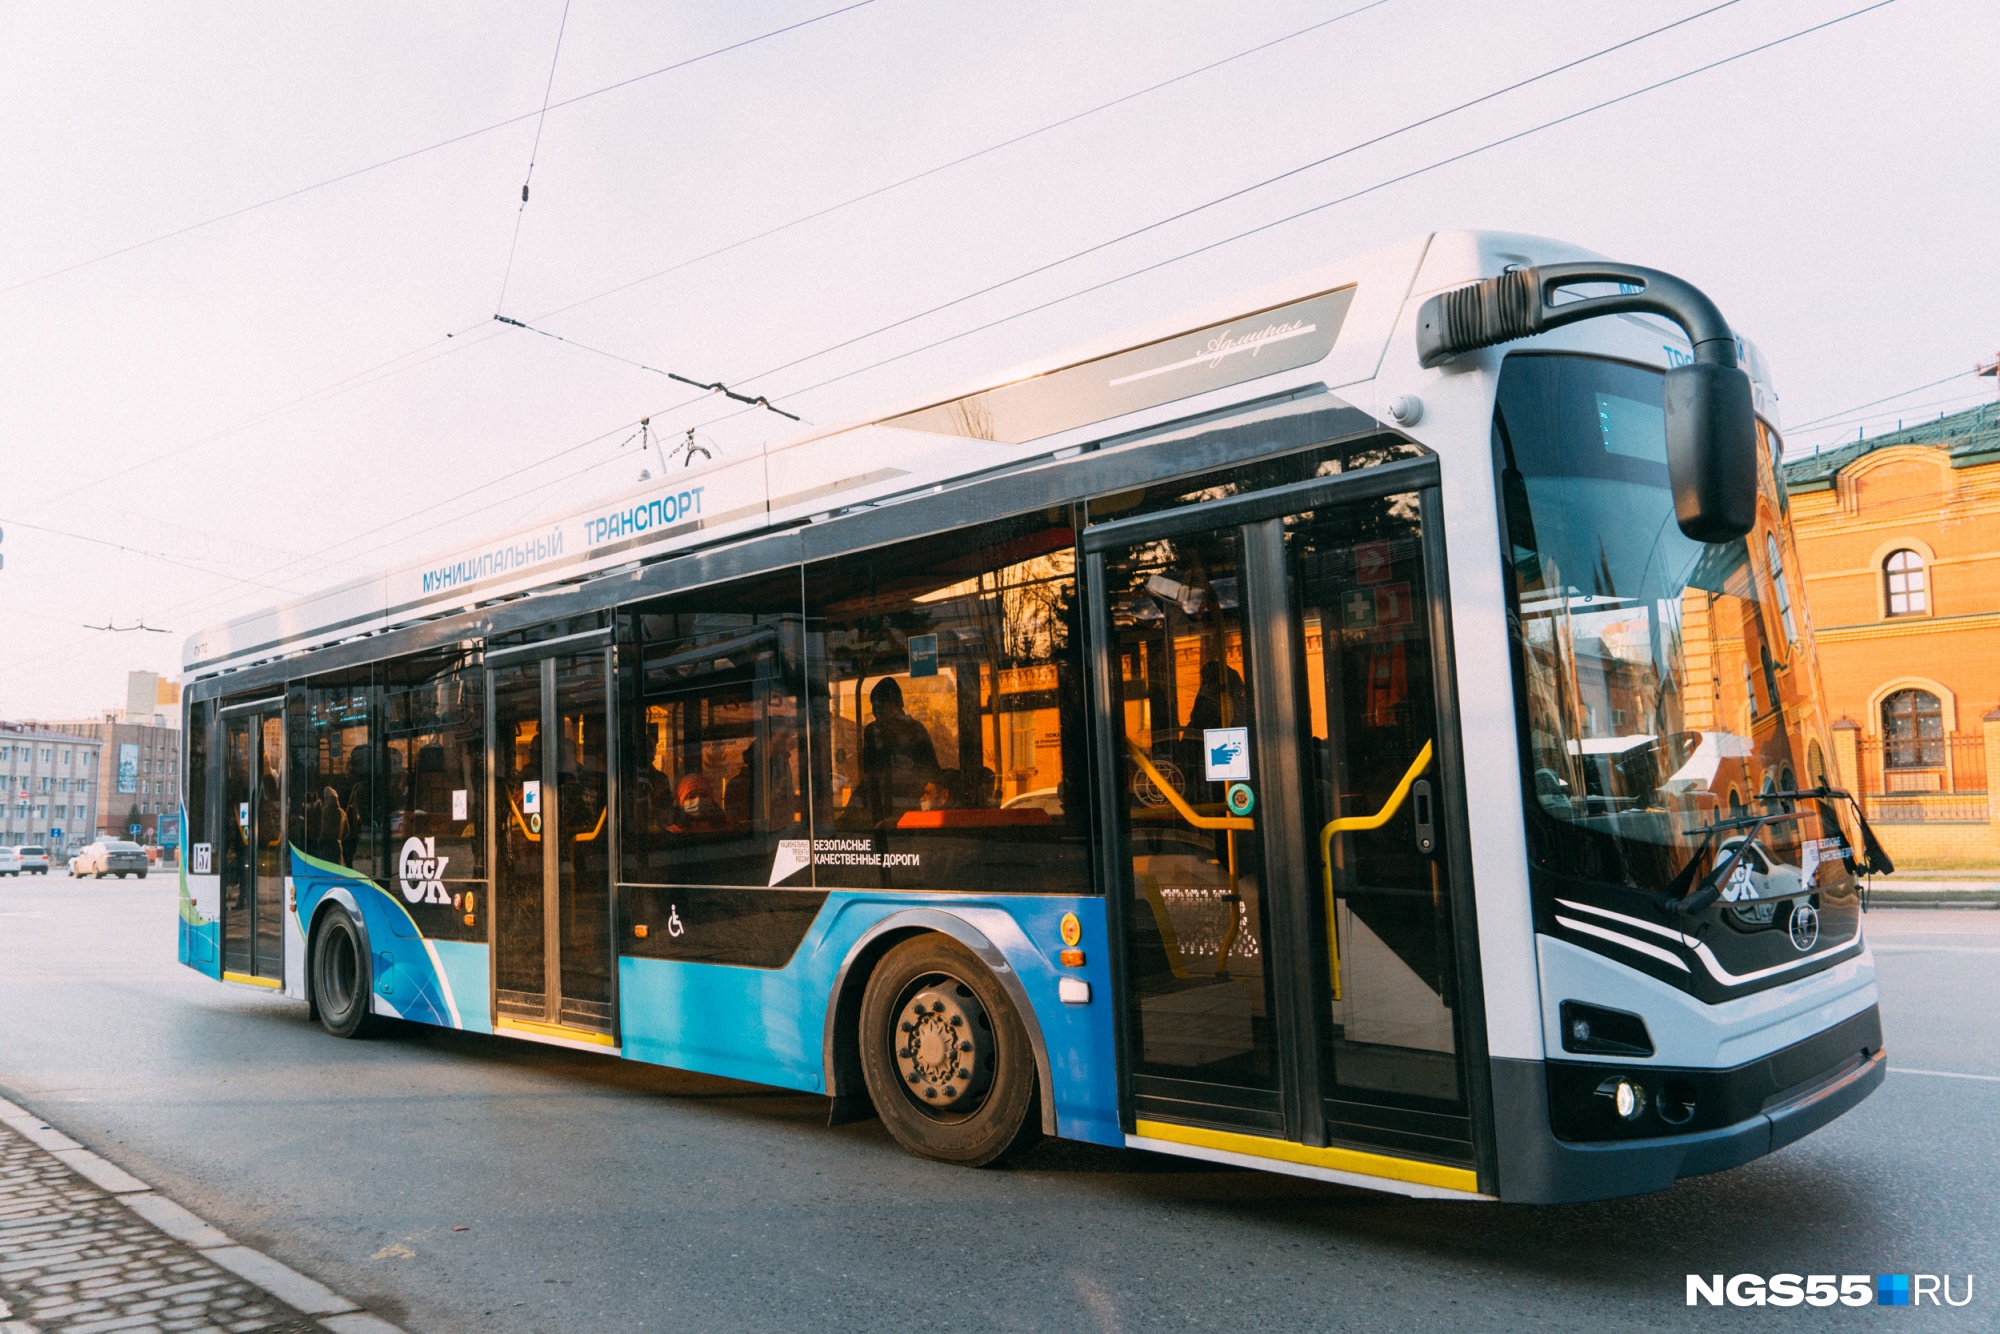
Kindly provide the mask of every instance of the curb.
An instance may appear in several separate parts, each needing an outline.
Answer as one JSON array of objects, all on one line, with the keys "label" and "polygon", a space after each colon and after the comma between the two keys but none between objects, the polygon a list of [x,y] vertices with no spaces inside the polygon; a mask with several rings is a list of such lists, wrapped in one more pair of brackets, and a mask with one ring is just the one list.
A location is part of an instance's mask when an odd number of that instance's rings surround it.
[{"label": "curb", "polygon": [[[209,1262],[242,1278],[336,1334],[404,1334],[399,1326],[363,1310],[358,1305],[261,1251],[236,1243],[228,1235],[20,1106],[0,1097],[0,1123],[42,1149],[159,1232],[189,1248]],[[32,1323],[0,1318],[0,1334],[36,1334]]]}]

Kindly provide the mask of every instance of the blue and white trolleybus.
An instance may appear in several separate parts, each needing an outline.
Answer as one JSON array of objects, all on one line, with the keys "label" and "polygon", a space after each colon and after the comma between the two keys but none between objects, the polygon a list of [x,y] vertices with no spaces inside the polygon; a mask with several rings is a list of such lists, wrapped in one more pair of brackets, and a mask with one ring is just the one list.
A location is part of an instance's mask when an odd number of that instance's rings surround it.
[{"label": "blue and white trolleybus", "polygon": [[998,1163],[1045,1134],[1156,1150],[1423,1196],[1557,1203],[1649,1191],[1767,1154],[1837,1117],[1880,1083],[1886,1067],[1856,876],[1887,866],[1836,772],[1778,456],[1777,406],[1758,354],[1689,283],[1530,236],[1433,234],[859,423],[705,457],[603,503],[196,633],[185,648],[181,960],[223,982],[282,991],[343,1037],[388,1017],[550,1043],[826,1095],[835,1120],[874,1115],[913,1152],[964,1165]]}]

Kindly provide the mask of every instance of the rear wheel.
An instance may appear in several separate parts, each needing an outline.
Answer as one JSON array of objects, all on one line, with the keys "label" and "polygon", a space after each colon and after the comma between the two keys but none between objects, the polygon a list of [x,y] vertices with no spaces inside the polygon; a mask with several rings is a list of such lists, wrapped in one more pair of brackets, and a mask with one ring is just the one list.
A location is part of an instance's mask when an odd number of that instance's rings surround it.
[{"label": "rear wheel", "polygon": [[1035,1062],[1025,1026],[998,980],[969,950],[943,935],[929,934],[899,944],[886,955],[870,977],[861,1006],[859,1045],[867,1088],[880,1117],[898,1142],[917,1155],[969,1166],[994,1166],[1034,1144],[1040,1137]]},{"label": "rear wheel", "polygon": [[314,940],[310,985],[321,1025],[334,1036],[346,1038],[365,1036],[373,1024],[368,1004],[373,981],[369,958],[359,928],[345,910],[330,908]]}]

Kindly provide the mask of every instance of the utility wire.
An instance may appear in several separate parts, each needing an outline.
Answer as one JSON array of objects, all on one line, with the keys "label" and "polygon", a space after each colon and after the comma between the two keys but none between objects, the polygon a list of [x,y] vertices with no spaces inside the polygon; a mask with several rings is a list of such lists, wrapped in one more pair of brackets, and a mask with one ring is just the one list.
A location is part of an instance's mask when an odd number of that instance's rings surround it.
[{"label": "utility wire", "polygon": [[210,217],[0,288],[1,296],[281,203],[496,131],[665,74],[670,73],[873,4],[876,0],[856,0],[849,4],[560,101],[546,104],[539,112],[523,113],[300,187]]},{"label": "utility wire", "polygon": [[[809,393],[832,384],[923,352],[998,326],[1065,302],[1130,279],[1191,257],[1217,248],[1335,206],[1427,173],[1491,150],[1505,144],[1514,142],[1529,136],[1646,94],[1720,67],[1790,42],[1847,21],[1851,19],[1895,3],[1895,0],[1876,0],[1876,3],[1870,4],[1823,22],[1796,31],[1783,37],[1751,47],[1727,57],[1719,59],[1615,97],[1604,100],[1582,109],[1550,120],[1525,130],[1496,139],[1478,147],[1438,160],[1427,165],[1382,181],[1354,192],[1247,230],[1221,239],[1168,258],[1138,268],[1104,281],[1079,289],[1068,294],[1015,312],[1009,315],[934,341],[838,375],[822,380],[793,392],[797,394]],[[742,383],[772,375],[850,345],[858,339],[847,339],[819,351],[747,377]],[[419,516],[454,500],[473,493],[495,483],[487,483],[456,496],[419,509],[370,531],[372,533]],[[617,434],[622,430],[627,430],[635,423],[629,421],[566,450],[564,454],[571,453]],[[660,416],[702,400],[698,399],[686,400],[679,404],[650,413],[649,416]],[[497,483],[509,476],[516,476],[553,459],[557,455],[516,471],[493,480]],[[558,482],[571,478],[600,465],[593,464],[563,478],[554,479]],[[1670,27],[1691,21],[1714,10],[1706,10],[1679,21]],[[1566,68],[1595,57],[1585,57],[1558,68]],[[1648,33],[1618,45],[1623,46],[1653,34]],[[1417,124],[1427,123],[1449,112],[1426,118]],[[289,566],[281,566],[265,573],[270,574],[277,574]],[[1546,73],[1521,82],[1530,83],[1547,76]],[[508,497],[482,508],[490,508],[507,501]],[[323,550],[332,550],[347,544],[345,541]],[[730,416],[740,415],[740,413],[733,413],[712,420],[722,420]],[[1484,101],[1497,94],[1490,94],[1474,101]],[[323,553],[311,553],[306,557],[301,557],[301,561]],[[898,325],[910,322],[906,320],[896,322]],[[247,583],[253,581],[245,579],[238,582]],[[1717,5],[1716,10],[1727,5]],[[946,305],[961,304],[956,301]],[[1605,50],[1616,50],[1616,46]],[[1391,135],[1401,131],[1391,131]],[[218,594],[228,590],[218,590]],[[1351,148],[1342,152],[1351,152]],[[909,318],[921,318],[921,315]],[[553,481],[543,485],[552,485]],[[1737,0],[1729,0],[1730,4]],[[1660,29],[1654,32],[1666,30]],[[532,489],[543,489],[539,487]],[[363,534],[356,537],[368,535]]]},{"label": "utility wire", "polygon": [[731,389],[721,382],[703,382],[672,371],[654,367],[536,327],[519,320],[497,314],[492,318],[499,323],[521,329],[611,360],[665,377],[676,382],[712,393],[719,393],[732,400],[754,407],[761,407],[795,422],[803,420],[798,416],[775,406],[765,396],[747,396]]},{"label": "utility wire", "polygon": [[[749,378],[756,379],[788,369],[1009,287],[1039,275],[1245,196],[1366,149],[1400,137],[1421,128],[1699,20],[1738,4],[1743,0],[1722,0],[1708,8],[1580,57],[1561,63],[1535,74],[1294,167],[1057,258],[1035,266],[1014,275],[859,334],[800,358]],[[1430,170],[1460,159],[1452,158],[1420,170]],[[1046,307],[1038,305],[1009,318],[1014,318]],[[1486,147],[1493,147],[1510,140],[1501,140]]]},{"label": "utility wire", "polygon": [[557,67],[571,0],[565,0],[540,112],[537,116],[535,134],[520,196],[520,202],[495,311],[504,309],[506,293],[510,279],[525,209],[530,197],[530,188]]},{"label": "utility wire", "polygon": [[1867,402],[1800,423],[1788,425],[1786,431],[1802,431],[1866,409],[1886,403],[1975,374],[1973,370],[1965,370]]},{"label": "utility wire", "polygon": [[[956,333],[788,392],[790,399],[1053,307],[1418,177],[1771,49],[1892,4],[1897,0],[1877,0],[1869,5],[1644,86],[1385,179],[1355,191],[1126,272]],[[885,326],[873,332],[895,328],[1066,262],[1058,260]],[[738,383],[747,384],[810,361],[869,337],[873,333],[851,338],[757,374],[741,378]]]},{"label": "utility wire", "polygon": [[[554,317],[907,186],[1210,71],[1293,40],[1389,2],[1376,0],[1358,7],[1033,129],[746,237],[532,317],[533,323]],[[175,458],[299,408],[310,407],[434,361],[437,357],[377,376],[396,364],[450,342],[443,356],[500,335],[496,329],[482,337],[465,338],[488,324],[484,319],[382,361],[221,430],[197,438],[184,445],[82,483],[54,498],[59,499]],[[524,116],[489,129],[516,123]]]},{"label": "utility wire", "polygon": [[540,314],[535,320],[549,319],[625,291],[895,191],[1214,70],[1291,41],[1388,3],[1390,0],[1375,0],[1363,5],[1053,121],[755,233]]}]

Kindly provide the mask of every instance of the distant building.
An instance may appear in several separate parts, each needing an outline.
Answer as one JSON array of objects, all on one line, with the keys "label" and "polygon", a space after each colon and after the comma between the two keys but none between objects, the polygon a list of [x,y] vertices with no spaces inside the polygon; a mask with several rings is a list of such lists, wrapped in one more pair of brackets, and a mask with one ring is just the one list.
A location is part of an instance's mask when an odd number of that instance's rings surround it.
[{"label": "distant building", "polygon": [[99,742],[42,727],[0,724],[0,828],[0,845],[42,844],[55,856],[94,840],[99,793]]},{"label": "distant building", "polygon": [[1858,792],[1888,851],[1902,864],[2000,864],[2000,797],[1990,786],[2000,775],[2000,404],[1992,404],[1785,463],[1785,472],[1842,781]]},{"label": "distant building", "polygon": [[179,686],[148,671],[128,673],[126,706],[89,719],[39,720],[33,726],[74,737],[86,737],[97,743],[97,789],[102,796],[96,811],[92,837],[134,838],[141,842],[178,846],[179,786],[181,767],[179,720]]}]

